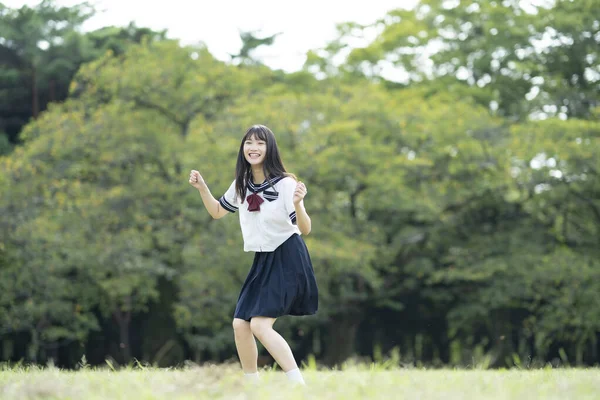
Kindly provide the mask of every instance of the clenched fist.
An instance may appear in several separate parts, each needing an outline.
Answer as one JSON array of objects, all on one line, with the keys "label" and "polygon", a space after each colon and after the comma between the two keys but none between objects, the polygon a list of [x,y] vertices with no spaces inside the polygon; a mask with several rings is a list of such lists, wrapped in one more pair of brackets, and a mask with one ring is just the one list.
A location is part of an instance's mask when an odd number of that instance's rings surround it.
[{"label": "clenched fist", "polygon": [[307,191],[306,187],[303,182],[298,182],[295,189],[293,200],[294,205],[297,205],[303,200],[307,193]]},{"label": "clenched fist", "polygon": [[200,173],[196,170],[191,170],[189,178],[189,184],[198,189],[200,189],[205,183]]}]

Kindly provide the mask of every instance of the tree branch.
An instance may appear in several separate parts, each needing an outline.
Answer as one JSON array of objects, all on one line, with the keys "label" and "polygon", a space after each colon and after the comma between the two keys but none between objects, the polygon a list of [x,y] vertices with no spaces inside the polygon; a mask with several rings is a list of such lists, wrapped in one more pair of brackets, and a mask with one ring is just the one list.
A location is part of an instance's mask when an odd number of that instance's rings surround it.
[{"label": "tree branch", "polygon": [[582,194],[573,189],[572,187],[568,186],[568,188],[569,192],[582,201],[587,204],[594,215],[599,224],[600,222],[600,209],[597,208],[592,199],[590,199],[586,197]]},{"label": "tree branch", "polygon": [[184,122],[179,121],[176,115],[167,109],[157,104],[152,103],[145,100],[137,96],[131,98],[137,106],[144,108],[155,110],[182,128],[184,126]]}]

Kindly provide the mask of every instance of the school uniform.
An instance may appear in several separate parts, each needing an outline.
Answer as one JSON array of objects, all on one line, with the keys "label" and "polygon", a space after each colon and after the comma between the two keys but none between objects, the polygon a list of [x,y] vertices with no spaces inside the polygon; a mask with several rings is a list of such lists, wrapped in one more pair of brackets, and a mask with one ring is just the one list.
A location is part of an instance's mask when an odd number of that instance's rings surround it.
[{"label": "school uniform", "polygon": [[275,177],[259,185],[249,182],[245,198],[239,199],[235,189],[235,179],[219,201],[222,207],[232,213],[238,212],[244,244],[244,252],[255,252],[254,261],[241,290],[233,317],[249,321],[252,317],[259,316],[276,318],[285,315],[314,315],[318,308],[318,289],[309,253],[296,224],[296,216],[293,198],[297,182],[291,177]]}]

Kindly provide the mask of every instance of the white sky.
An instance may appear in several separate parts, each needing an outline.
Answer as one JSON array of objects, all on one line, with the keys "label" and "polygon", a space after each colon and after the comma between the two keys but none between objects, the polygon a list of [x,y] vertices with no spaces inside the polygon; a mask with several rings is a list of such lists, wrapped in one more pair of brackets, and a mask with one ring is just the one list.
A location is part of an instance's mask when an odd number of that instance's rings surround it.
[{"label": "white sky", "polygon": [[[88,30],[110,25],[123,26],[134,20],[137,26],[149,27],[156,30],[167,29],[169,37],[180,38],[185,44],[203,41],[213,55],[221,60],[229,60],[228,53],[237,53],[242,45],[238,33],[243,30],[260,30],[262,34],[267,35],[282,32],[276,39],[274,45],[259,50],[256,54],[265,64],[272,68],[290,71],[298,70],[303,64],[307,50],[323,47],[327,42],[335,37],[335,24],[344,22],[370,23],[382,17],[389,11],[396,8],[406,8],[414,6],[418,0],[373,0],[369,1],[339,0],[304,0],[300,1],[266,0],[243,1],[239,0],[171,0],[167,1],[149,0],[90,0],[100,12],[83,27]],[[40,0],[0,0],[6,6],[15,8],[25,5],[32,6],[38,4]],[[54,0],[59,5],[73,5],[81,2],[73,0]]]}]

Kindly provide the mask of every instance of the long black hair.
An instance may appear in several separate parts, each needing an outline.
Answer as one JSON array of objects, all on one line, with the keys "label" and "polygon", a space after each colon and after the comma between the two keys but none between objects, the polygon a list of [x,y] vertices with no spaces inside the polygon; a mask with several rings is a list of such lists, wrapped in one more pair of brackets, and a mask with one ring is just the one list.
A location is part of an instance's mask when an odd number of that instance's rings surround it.
[{"label": "long black hair", "polygon": [[251,166],[244,156],[244,145],[245,141],[254,136],[258,140],[266,141],[266,155],[263,164],[263,170],[266,180],[269,181],[280,176],[290,176],[295,179],[294,175],[287,172],[281,159],[275,137],[272,131],[267,127],[263,125],[252,125],[246,132],[241,141],[236,166],[236,193],[243,203],[249,182],[252,178]]}]

